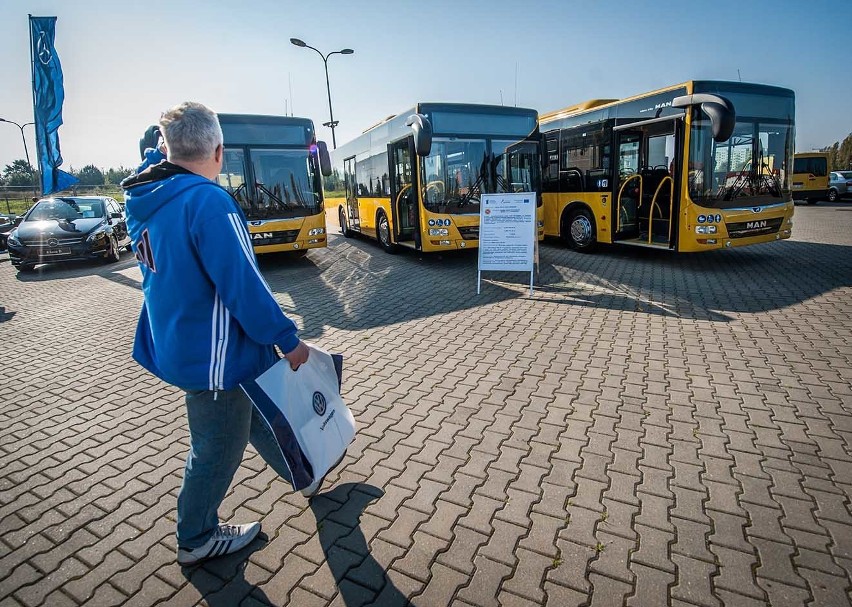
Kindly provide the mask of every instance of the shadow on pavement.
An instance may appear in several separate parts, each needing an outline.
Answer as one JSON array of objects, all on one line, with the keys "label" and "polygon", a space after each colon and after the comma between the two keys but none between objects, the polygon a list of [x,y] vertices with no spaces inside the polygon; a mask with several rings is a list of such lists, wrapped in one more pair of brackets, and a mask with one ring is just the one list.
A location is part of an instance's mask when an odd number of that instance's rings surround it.
[{"label": "shadow on pavement", "polygon": [[[580,254],[548,240],[540,246],[540,263],[533,300],[699,320],[730,321],[735,314],[764,312],[788,307],[852,284],[852,249],[846,246],[796,241],[789,241],[697,254],[680,254],[641,248],[603,246],[593,254]],[[275,292],[289,294],[295,305],[285,312],[303,315],[305,335],[311,339],[321,335],[325,325],[348,330],[367,329],[469,309],[512,299],[528,298],[528,274],[493,272],[483,274],[482,295],[476,295],[477,251],[466,251],[439,256],[418,254],[407,249],[392,257],[370,241],[331,235],[329,246],[288,265],[265,261],[260,265]]]},{"label": "shadow on pavement", "polygon": [[[679,254],[642,248],[602,246],[593,254],[579,254],[551,240],[540,245],[540,264],[532,300],[696,320],[729,321],[737,314],[779,310],[852,285],[852,248],[842,245],[797,241],[786,241],[697,254]],[[528,275],[522,273],[484,272],[481,295],[476,295],[477,251],[471,250],[431,256],[406,249],[390,256],[371,240],[330,234],[328,249],[311,250],[307,255],[273,254],[259,256],[260,268],[287,313],[301,316],[302,337],[317,340],[328,326],[346,330],[363,330],[477,308],[513,299],[528,300]],[[142,284],[125,271],[135,266],[135,258],[125,253],[120,262],[106,266],[88,262],[42,265],[31,273],[18,273],[18,281],[34,281],[73,278],[95,274],[138,291]]]},{"label": "shadow on pavement", "polygon": [[373,557],[360,527],[360,518],[367,506],[384,495],[382,490],[372,485],[361,483],[344,483],[311,499],[310,506],[317,520],[319,539],[329,568],[337,585],[343,604],[349,606],[369,604],[398,606],[410,604],[386,575],[386,571]]},{"label": "shadow on pavement", "polygon": [[262,590],[245,579],[245,571],[249,557],[254,552],[263,549],[268,542],[268,538],[262,531],[249,546],[239,552],[207,561],[198,566],[181,568],[181,573],[203,598],[203,604],[212,607],[232,607],[240,604],[242,600],[251,595],[253,599],[267,605],[276,604],[268,598]]},{"label": "shadow on pavement", "polygon": [[0,323],[5,322],[11,320],[14,316],[16,312],[12,311],[7,312],[5,306],[0,306]]}]

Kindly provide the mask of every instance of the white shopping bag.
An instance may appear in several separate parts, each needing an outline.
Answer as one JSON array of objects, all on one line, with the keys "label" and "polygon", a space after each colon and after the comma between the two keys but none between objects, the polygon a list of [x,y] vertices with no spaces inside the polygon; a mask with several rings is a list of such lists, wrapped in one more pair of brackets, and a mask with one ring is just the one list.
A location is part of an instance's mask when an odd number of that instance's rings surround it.
[{"label": "white shopping bag", "polygon": [[265,421],[275,437],[290,470],[294,489],[301,490],[326,474],[342,457],[355,435],[355,419],[340,395],[340,371],[331,354],[311,344],[307,344],[310,350],[308,361],[293,372],[287,359],[283,359],[253,381],[244,382],[241,386]]}]

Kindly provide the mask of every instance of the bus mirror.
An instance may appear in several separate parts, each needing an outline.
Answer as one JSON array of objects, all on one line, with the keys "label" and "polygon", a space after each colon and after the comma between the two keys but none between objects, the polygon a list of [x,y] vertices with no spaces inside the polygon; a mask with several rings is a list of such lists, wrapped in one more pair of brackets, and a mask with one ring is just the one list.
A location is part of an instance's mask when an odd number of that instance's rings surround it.
[{"label": "bus mirror", "polygon": [[431,150],[432,138],[432,128],[428,118],[422,114],[412,114],[406,121],[406,126],[410,126],[414,132],[415,146],[415,151],[418,156],[428,156]]},{"label": "bus mirror", "polygon": [[317,141],[317,151],[320,167],[321,174],[326,177],[330,176],[332,173],[330,158],[326,143],[322,141]]},{"label": "bus mirror", "polygon": [[733,133],[736,121],[736,114],[733,104],[727,99],[718,95],[706,94],[694,94],[677,97],[672,101],[672,107],[688,107],[700,105],[702,110],[710,117],[713,137],[716,142],[728,141]]},{"label": "bus mirror", "polygon": [[159,142],[160,133],[158,125],[153,125],[148,127],[143,136],[139,141],[141,160],[145,160],[145,150],[149,148],[156,148]]}]

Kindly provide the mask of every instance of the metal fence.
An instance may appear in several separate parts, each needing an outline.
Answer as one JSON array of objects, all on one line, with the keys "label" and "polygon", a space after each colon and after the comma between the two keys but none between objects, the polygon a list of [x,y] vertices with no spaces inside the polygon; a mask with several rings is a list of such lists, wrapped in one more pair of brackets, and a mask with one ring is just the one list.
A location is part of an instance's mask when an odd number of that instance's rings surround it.
[{"label": "metal fence", "polygon": [[[35,194],[33,186],[0,186],[0,213],[21,213],[41,197],[39,190]],[[123,203],[123,192],[118,185],[96,185],[92,186],[76,184],[69,189],[51,194],[56,196],[65,195],[71,196],[94,195],[110,196]]]}]

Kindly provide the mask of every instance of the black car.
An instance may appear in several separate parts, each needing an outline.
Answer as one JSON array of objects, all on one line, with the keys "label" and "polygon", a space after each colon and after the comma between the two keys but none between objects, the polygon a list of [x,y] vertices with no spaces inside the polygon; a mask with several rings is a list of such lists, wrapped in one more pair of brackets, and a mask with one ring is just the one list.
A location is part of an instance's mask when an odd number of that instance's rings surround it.
[{"label": "black car", "polygon": [[0,252],[5,251],[7,247],[6,242],[8,234],[15,226],[14,222],[16,218],[16,215],[0,213]]},{"label": "black car", "polygon": [[73,260],[100,259],[107,263],[119,261],[121,248],[131,246],[124,211],[117,201],[107,196],[61,196],[42,199],[32,206],[17,222],[17,227],[8,234],[7,245],[12,265],[22,271],[32,270],[36,264]]}]

